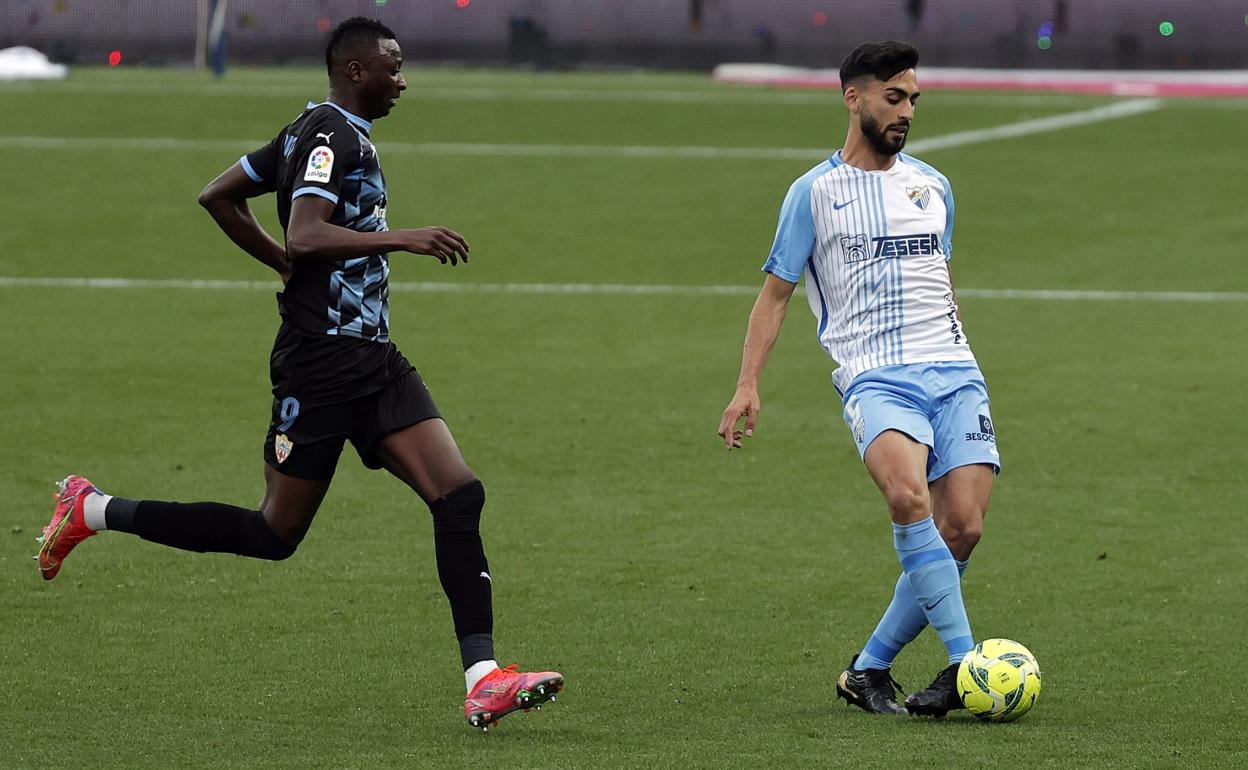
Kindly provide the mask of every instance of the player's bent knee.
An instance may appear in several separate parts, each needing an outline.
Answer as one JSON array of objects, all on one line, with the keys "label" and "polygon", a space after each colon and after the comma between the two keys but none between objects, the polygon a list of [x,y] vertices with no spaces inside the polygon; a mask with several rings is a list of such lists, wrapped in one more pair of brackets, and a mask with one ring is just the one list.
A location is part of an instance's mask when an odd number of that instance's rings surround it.
[{"label": "player's bent knee", "polygon": [[982,535],[983,526],[982,519],[976,517],[968,519],[948,519],[940,527],[942,537],[954,555],[960,559],[966,559],[977,545]]},{"label": "player's bent knee", "polygon": [[485,500],[484,487],[478,479],[472,481],[459,487],[443,497],[434,501],[429,505],[433,520],[435,532],[479,532],[480,519]]},{"label": "player's bent knee", "polygon": [[901,517],[907,520],[918,520],[930,513],[930,505],[928,496],[925,491],[916,486],[901,483],[890,486],[884,494],[888,506],[895,518]]},{"label": "player's bent knee", "polygon": [[301,537],[289,538],[279,535],[268,523],[261,511],[255,511],[242,519],[240,537],[240,551],[243,555],[267,560],[282,561],[292,556],[296,551]]}]

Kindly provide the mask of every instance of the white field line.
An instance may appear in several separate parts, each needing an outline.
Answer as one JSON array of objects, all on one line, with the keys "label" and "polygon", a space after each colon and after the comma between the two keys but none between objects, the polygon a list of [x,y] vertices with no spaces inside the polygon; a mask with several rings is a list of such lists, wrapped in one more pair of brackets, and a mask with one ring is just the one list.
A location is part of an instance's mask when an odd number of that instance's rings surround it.
[{"label": "white field line", "polygon": [[906,148],[911,152],[922,152],[1053,131],[1136,115],[1161,109],[1162,100],[1149,98],[1145,99],[1135,99],[1082,111],[1067,113],[989,128],[958,132],[915,142]]},{"label": "white field line", "polygon": [[[424,101],[514,101],[715,104],[830,105],[839,102],[839,92],[776,89],[752,86],[730,86],[712,90],[588,88],[527,87],[519,84],[516,88],[425,86],[413,81],[403,100],[414,102],[417,110]],[[193,97],[280,98],[295,102],[304,97],[320,100],[324,95],[323,86],[306,83],[277,84],[142,82],[0,82],[0,92],[78,95],[168,95]],[[1090,97],[1064,94],[982,94],[945,91],[938,96],[940,104],[979,104],[997,106],[1076,106],[1086,103]]]},{"label": "white field line", "polygon": [[[392,143],[379,143],[383,153],[435,155],[441,156],[634,158],[647,159],[777,160],[814,160],[829,154],[826,148],[765,148],[690,146],[466,143]],[[959,132],[911,142],[906,149],[910,152],[926,152],[1057,130],[1130,116],[1159,109],[1162,103],[1160,99],[1136,99],[1096,108],[988,128]],[[206,140],[167,138],[100,138],[21,136],[0,136],[0,147],[25,149],[122,150],[247,151],[265,144],[267,140]]]},{"label": "white field line", "polygon": [[[760,286],[632,284],[599,284],[403,282],[391,282],[391,292],[411,293],[665,296],[755,296]],[[0,288],[57,288],[252,291],[278,291],[281,285],[276,281],[255,281],[188,279],[155,279],[0,276]],[[1071,301],[1228,302],[1248,302],[1248,292],[1123,291],[1071,290],[972,289],[958,289],[958,295],[965,298],[1054,301]]]}]

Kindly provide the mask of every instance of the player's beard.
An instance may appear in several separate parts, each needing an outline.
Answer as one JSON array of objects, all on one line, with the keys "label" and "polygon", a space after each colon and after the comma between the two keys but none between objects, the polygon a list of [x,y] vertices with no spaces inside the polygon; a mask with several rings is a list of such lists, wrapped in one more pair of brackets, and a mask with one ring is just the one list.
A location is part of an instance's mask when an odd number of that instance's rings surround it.
[{"label": "player's beard", "polygon": [[860,127],[863,135],[878,153],[885,156],[893,156],[900,152],[904,146],[908,133],[897,140],[891,139],[888,135],[889,126],[881,126],[877,120],[864,109],[860,115]]}]

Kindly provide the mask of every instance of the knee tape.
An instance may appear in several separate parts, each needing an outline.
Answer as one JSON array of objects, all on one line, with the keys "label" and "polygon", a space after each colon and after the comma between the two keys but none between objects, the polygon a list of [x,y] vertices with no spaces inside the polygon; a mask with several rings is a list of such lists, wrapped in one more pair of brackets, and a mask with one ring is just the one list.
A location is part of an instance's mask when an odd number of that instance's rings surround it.
[{"label": "knee tape", "polygon": [[466,532],[475,532],[479,530],[479,524],[485,500],[484,488],[479,480],[474,480],[432,503],[430,507],[433,519],[435,533]]}]

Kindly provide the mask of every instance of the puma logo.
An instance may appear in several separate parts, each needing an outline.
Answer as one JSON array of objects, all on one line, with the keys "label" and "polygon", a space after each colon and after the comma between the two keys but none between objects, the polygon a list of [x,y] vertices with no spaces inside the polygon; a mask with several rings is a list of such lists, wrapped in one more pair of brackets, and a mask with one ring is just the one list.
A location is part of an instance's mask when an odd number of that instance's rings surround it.
[{"label": "puma logo", "polygon": [[317,133],[316,138],[324,137],[326,143],[329,143],[334,132],[330,132],[328,133]]}]

